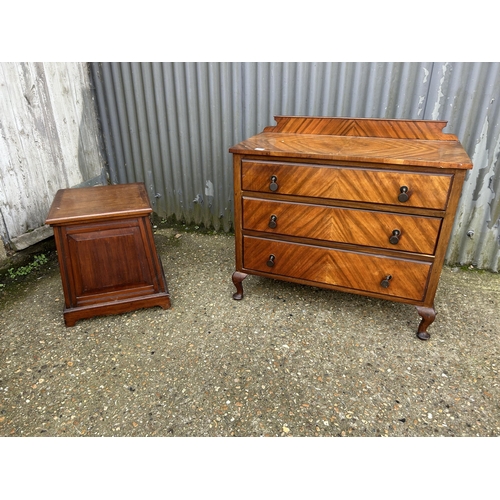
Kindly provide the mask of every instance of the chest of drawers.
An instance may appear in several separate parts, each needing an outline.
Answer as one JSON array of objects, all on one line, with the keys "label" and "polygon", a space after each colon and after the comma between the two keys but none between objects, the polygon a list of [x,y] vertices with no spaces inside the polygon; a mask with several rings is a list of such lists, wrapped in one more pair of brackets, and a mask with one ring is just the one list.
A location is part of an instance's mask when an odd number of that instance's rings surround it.
[{"label": "chest of drawers", "polygon": [[421,318],[416,335],[423,340],[431,338],[427,330],[435,318],[434,299],[465,175],[473,164],[455,135],[442,133],[445,121],[365,119],[279,116],[275,126],[266,127],[263,132],[232,147],[234,171],[235,235],[236,270],[232,277],[236,290],[233,299],[243,299],[243,279],[250,274],[407,303],[415,305]]}]

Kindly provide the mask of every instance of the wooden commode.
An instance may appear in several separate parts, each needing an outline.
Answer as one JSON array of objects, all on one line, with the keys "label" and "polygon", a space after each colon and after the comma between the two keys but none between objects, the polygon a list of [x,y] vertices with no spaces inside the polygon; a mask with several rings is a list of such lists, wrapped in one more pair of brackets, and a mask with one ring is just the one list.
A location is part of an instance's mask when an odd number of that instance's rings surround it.
[{"label": "wooden commode", "polygon": [[83,188],[63,189],[57,192],[45,223],[53,226],[65,300],[64,318],[66,326],[74,326],[77,320],[99,315],[115,314],[158,305],[165,309],[170,308],[170,299],[161,262],[155,248],[150,218],[152,211],[144,184],[135,183]]},{"label": "wooden commode", "polygon": [[429,338],[428,328],[435,318],[434,299],[465,175],[473,164],[455,135],[441,132],[448,122],[440,121],[277,116],[277,124],[229,149],[233,153],[236,250],[236,270],[232,277],[237,290],[233,297],[238,300],[243,298],[242,280],[250,274],[401,302],[415,305],[421,318],[417,334],[422,341]]}]

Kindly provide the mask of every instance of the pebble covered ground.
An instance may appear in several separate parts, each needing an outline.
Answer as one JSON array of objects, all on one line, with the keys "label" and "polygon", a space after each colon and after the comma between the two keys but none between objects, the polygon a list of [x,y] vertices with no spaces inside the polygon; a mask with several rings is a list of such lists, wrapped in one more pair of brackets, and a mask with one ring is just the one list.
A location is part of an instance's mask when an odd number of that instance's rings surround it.
[{"label": "pebble covered ground", "polygon": [[427,343],[415,338],[419,318],[413,306],[251,276],[244,280],[245,299],[233,301],[234,235],[210,233],[159,224],[154,235],[171,294],[172,308],[167,311],[157,307],[124,314],[81,320],[73,328],[65,328],[62,313],[64,299],[55,251],[48,252],[49,260],[41,269],[0,288],[0,436],[321,436],[403,436],[472,436],[491,437],[500,435],[500,383],[498,375],[500,346],[500,274],[445,267],[434,305],[438,314]]}]

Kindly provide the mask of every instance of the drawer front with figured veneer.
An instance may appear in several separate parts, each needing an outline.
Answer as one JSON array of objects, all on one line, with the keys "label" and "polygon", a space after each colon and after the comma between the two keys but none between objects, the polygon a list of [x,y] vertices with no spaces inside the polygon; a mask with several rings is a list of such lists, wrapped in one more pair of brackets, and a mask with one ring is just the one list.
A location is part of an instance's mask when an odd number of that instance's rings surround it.
[{"label": "drawer front with figured veneer", "polygon": [[241,186],[243,191],[249,191],[349,201],[355,201],[442,210],[446,208],[450,188],[453,176],[449,174],[437,174],[406,172],[402,171],[319,165],[242,160],[242,175]]},{"label": "drawer front with figured veneer", "polygon": [[243,229],[248,230],[328,241],[413,252],[430,255],[434,253],[442,219],[438,218],[408,215],[298,203],[292,203],[243,197]]},{"label": "drawer front with figured veneer", "polygon": [[314,246],[246,236],[243,239],[243,265],[245,269],[276,276],[326,284],[344,288],[418,301],[423,299],[432,263],[385,257]]}]

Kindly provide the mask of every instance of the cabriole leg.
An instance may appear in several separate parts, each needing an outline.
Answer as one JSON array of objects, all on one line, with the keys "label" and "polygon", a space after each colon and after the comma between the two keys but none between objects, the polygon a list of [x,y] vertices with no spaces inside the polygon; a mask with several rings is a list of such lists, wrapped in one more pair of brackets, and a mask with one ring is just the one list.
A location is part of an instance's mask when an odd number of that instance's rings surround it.
[{"label": "cabriole leg", "polygon": [[418,328],[417,337],[422,340],[427,340],[430,338],[430,334],[427,332],[427,328],[435,321],[436,313],[433,307],[425,307],[417,306],[416,308],[418,313],[422,319]]},{"label": "cabriole leg", "polygon": [[241,300],[243,297],[243,289],[242,282],[247,276],[248,275],[237,271],[235,271],[232,276],[232,280],[237,290],[233,295],[233,299],[237,300]]}]

